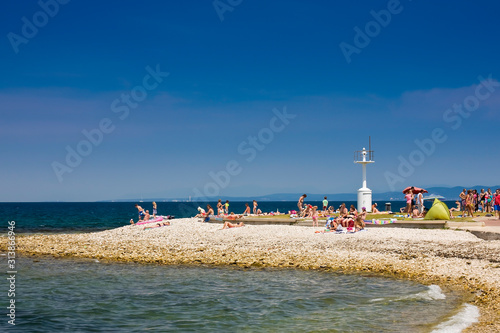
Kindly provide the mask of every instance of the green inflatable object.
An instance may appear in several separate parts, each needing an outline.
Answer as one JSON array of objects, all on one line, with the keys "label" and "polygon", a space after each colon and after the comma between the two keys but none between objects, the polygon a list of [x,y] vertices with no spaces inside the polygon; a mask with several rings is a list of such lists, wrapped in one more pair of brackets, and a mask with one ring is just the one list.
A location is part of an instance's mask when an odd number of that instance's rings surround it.
[{"label": "green inflatable object", "polygon": [[436,198],[434,201],[432,206],[425,216],[424,220],[450,220],[450,216],[449,209],[445,203],[441,201]]}]

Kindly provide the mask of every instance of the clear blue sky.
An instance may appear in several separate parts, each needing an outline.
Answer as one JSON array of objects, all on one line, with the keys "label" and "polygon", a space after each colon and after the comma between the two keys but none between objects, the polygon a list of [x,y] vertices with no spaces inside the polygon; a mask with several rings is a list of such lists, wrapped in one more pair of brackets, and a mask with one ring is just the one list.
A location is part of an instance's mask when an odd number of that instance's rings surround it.
[{"label": "clear blue sky", "polygon": [[2,160],[0,167],[0,201],[88,201],[129,198],[194,197],[198,195],[247,196],[286,192],[323,193],[355,192],[361,185],[361,166],[353,164],[353,152],[367,146],[370,135],[376,163],[368,166],[368,186],[376,193],[409,186],[495,185],[500,182],[496,173],[500,160],[498,149],[500,116],[499,2],[493,1],[312,1],[212,0],[202,1],[40,1],[7,1],[0,14],[2,40],[0,44],[0,145]]}]

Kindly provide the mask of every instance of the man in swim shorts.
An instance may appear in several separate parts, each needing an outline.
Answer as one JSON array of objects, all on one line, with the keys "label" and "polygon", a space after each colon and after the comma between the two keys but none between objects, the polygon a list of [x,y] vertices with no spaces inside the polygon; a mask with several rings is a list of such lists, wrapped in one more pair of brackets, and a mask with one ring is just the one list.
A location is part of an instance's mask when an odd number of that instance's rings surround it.
[{"label": "man in swim shorts", "polygon": [[139,216],[139,221],[140,221],[145,217],[145,213],[143,208],[137,204],[135,204],[135,206],[138,210]]},{"label": "man in swim shorts", "polygon": [[466,211],[466,202],[465,204],[466,196],[467,196],[466,189],[463,189],[459,196],[461,200],[461,208],[464,215]]}]

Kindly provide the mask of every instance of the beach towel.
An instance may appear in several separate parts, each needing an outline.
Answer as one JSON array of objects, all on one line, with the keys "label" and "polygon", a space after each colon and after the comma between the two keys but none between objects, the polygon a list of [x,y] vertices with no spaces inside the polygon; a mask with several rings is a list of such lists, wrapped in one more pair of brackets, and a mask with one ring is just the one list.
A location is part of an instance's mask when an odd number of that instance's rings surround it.
[{"label": "beach towel", "polygon": [[378,225],[389,224],[393,223],[397,221],[397,219],[373,219],[371,220],[365,220],[365,224],[373,224]]}]

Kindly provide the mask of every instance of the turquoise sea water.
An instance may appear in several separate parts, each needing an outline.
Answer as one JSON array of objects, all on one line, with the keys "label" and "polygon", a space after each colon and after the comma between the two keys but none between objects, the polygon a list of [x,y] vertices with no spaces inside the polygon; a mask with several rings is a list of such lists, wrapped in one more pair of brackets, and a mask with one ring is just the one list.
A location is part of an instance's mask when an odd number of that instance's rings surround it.
[{"label": "turquoise sea water", "polygon": [[[81,260],[42,258],[19,258],[16,279],[16,326],[8,325],[9,318],[4,316],[0,327],[12,332],[57,332],[61,331],[84,332],[146,332],[178,332],[304,332],[317,331],[340,332],[429,332],[458,313],[465,302],[460,294],[445,293],[437,286],[425,286],[412,282],[379,277],[371,277],[289,269],[264,269],[258,270],[204,267],[166,266],[113,263],[104,263],[93,259]],[[0,305],[5,309],[9,303],[3,296]],[[2,267],[5,267],[5,256],[2,256]]]}]

